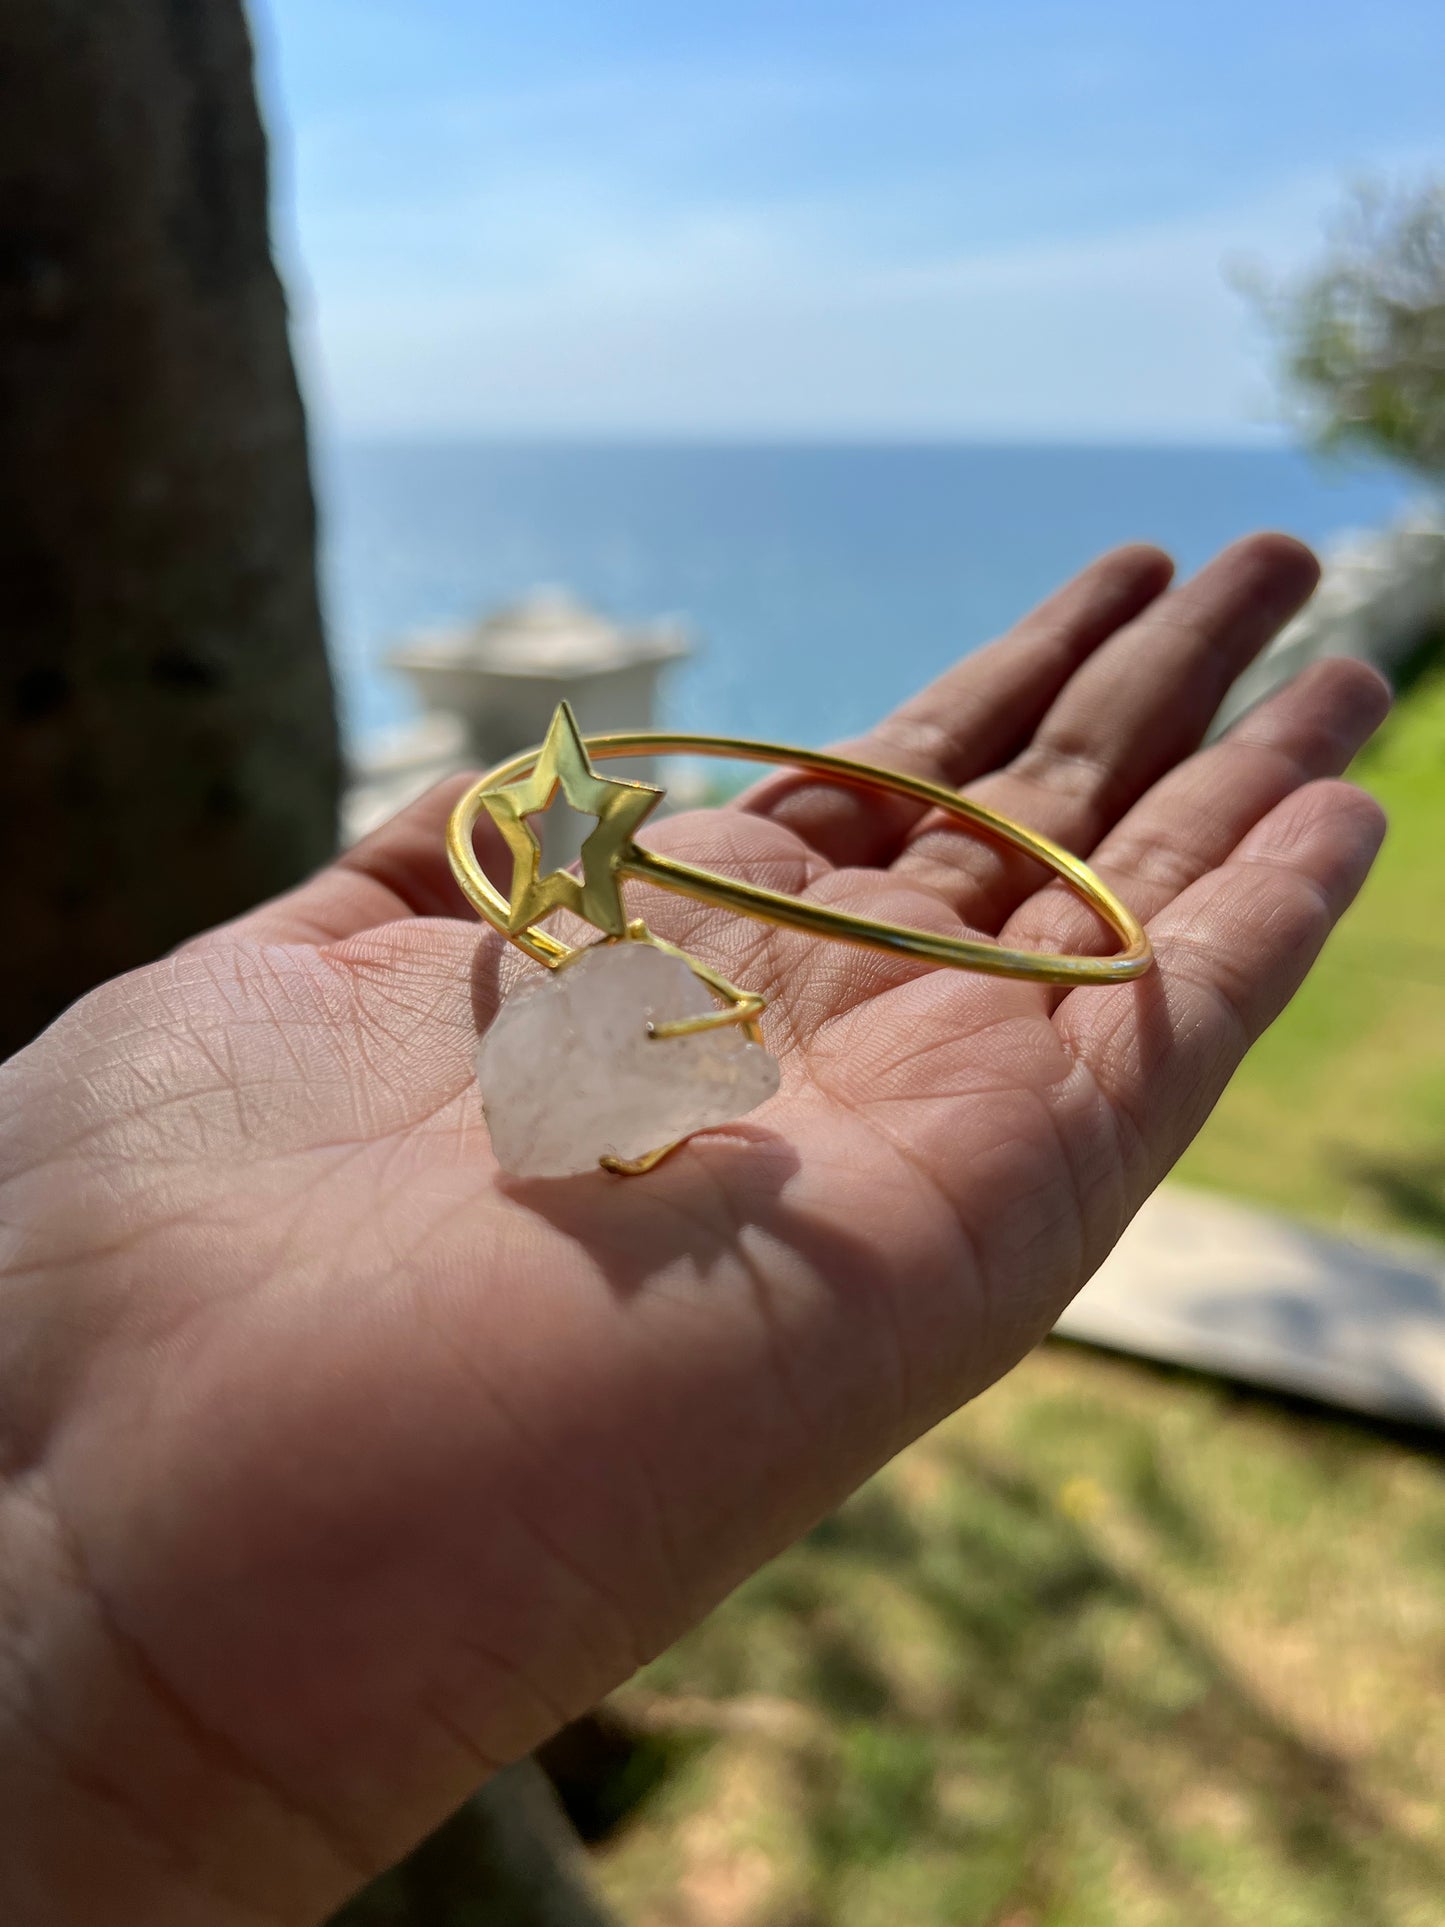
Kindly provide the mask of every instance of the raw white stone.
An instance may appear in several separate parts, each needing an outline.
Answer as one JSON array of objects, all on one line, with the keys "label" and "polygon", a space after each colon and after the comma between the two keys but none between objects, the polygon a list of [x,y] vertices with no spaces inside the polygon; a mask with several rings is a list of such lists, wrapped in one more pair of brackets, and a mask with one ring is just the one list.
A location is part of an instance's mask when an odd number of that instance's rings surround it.
[{"label": "raw white stone", "polygon": [[681,1137],[735,1120],[762,1104],[778,1088],[779,1072],[775,1058],[733,1025],[681,1038],[652,1038],[646,1026],[717,1009],[710,993],[683,961],[640,941],[596,945],[555,972],[522,983],[506,1000],[477,1049],[476,1070],[496,1157],[504,1170],[518,1176],[557,1177],[593,1171],[603,1155],[631,1160]]}]

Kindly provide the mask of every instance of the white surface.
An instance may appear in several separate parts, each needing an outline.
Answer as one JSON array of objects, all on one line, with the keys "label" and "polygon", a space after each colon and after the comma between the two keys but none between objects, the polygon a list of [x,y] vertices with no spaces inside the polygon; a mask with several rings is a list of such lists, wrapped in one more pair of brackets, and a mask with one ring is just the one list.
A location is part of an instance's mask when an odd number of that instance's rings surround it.
[{"label": "white surface", "polygon": [[1445,1424],[1445,1253],[1426,1245],[1353,1242],[1212,1196],[1167,1186],[1149,1200],[1116,1249],[1057,1324],[1061,1335],[1306,1395],[1340,1406],[1416,1422]]},{"label": "white surface", "polygon": [[495,674],[570,681],[641,661],[658,662],[687,656],[691,651],[681,623],[671,619],[627,629],[580,602],[564,589],[547,587],[487,615],[470,627],[455,627],[416,636],[397,653],[403,667],[411,656],[454,662]]},{"label": "white surface", "polygon": [[1393,680],[1420,644],[1445,618],[1445,525],[1438,508],[1426,503],[1388,528],[1348,536],[1325,551],[1323,577],[1312,599],[1233,685],[1214,720],[1210,734],[1218,736],[1248,710],[1313,661],[1323,657],[1350,656],[1370,662]]}]

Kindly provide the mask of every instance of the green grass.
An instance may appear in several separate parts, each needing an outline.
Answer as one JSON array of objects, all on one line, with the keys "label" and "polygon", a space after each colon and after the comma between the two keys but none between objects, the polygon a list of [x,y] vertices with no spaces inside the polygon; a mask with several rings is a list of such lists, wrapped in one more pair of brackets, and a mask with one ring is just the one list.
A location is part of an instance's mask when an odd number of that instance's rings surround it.
[{"label": "green grass", "polygon": [[898,1460],[823,1527],[753,1580],[617,1699],[624,1717],[676,1747],[670,1772],[598,1854],[600,1881],[630,1927],[1294,1927],[1437,1927],[1445,1913],[1445,1476],[1420,1444],[1197,1380],[1050,1344],[986,1397]]},{"label": "green grass", "polygon": [[1385,804],[1392,826],[1374,873],[1297,1000],[1252,1054],[1180,1169],[1180,1177],[1342,1228],[1445,1235],[1445,672],[1438,671],[1412,691],[1352,773]]}]

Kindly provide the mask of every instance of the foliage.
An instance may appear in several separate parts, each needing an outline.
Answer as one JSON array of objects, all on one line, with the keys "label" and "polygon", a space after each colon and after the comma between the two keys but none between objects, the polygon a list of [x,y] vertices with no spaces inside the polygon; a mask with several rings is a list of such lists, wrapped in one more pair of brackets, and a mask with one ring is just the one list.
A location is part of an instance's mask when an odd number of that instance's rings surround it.
[{"label": "foliage", "polygon": [[1300,280],[1275,290],[1257,289],[1267,321],[1278,339],[1283,382],[1313,438],[1324,447],[1355,445],[1407,466],[1436,481],[1445,478],[1445,179],[1430,179],[1413,188],[1368,187],[1357,191],[1335,223],[1324,258]]}]

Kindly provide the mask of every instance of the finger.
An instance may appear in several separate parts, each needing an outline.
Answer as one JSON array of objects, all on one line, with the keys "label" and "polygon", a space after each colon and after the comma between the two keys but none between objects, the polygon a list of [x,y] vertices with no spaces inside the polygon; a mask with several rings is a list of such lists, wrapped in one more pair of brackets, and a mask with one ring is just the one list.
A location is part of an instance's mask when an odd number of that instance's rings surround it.
[{"label": "finger", "polygon": [[[1022,620],[1009,634],[967,657],[862,738],[839,747],[841,753],[957,787],[1017,753],[1031,737],[1042,716],[1081,663],[1165,590],[1173,568],[1168,556],[1148,545],[1132,545],[1107,553]],[[783,824],[832,863],[875,864],[889,861],[922,812],[904,799],[853,792],[803,776],[787,774],[766,779],[740,799],[740,807]]]},{"label": "finger", "polygon": [[[1318,580],[1318,563],[1308,550],[1288,536],[1263,533],[1232,545],[1190,581],[1161,598],[1087,661],[1062,689],[1033,738],[1006,770],[971,788],[970,796],[1007,815],[1019,818],[1080,855],[1088,855],[1115,821],[1168,770],[1197,747],[1233,680],[1308,597]],[[997,930],[1017,904],[1039,887],[1044,875],[1029,859],[965,835],[936,814],[920,826],[896,868],[939,889],[967,923],[980,930]]]},{"label": "finger", "polygon": [[1361,886],[1384,835],[1384,816],[1375,800],[1348,783],[1326,780],[1295,791],[1252,828],[1227,861],[1178,895],[1150,925],[1156,968],[1133,984],[1073,990],[1061,1003],[1054,1022],[1076,1057],[1087,1065],[1116,1120],[1133,1196],[1142,1197],[1163,1177],[1205,1120],[1242,1058],[1295,993],[1334,926]]},{"label": "finger", "polygon": [[[1156,917],[1175,897],[1222,862],[1260,819],[1307,782],[1341,774],[1388,713],[1390,687],[1373,668],[1356,660],[1336,659],[1316,663],[1242,720],[1227,736],[1167,774],[1101,843],[1091,864],[1144,922]],[[1090,953],[1111,948],[1116,940],[1082,901],[1061,885],[1053,885],[1028,899],[1004,927],[1003,940],[1016,947]]]},{"label": "finger", "polygon": [[[319,944],[341,940],[407,916],[473,917],[472,912],[452,876],[445,852],[445,827],[451,810],[475,774],[460,772],[446,778],[302,884],[196,941],[205,943],[216,937]],[[485,824],[477,833],[478,853],[488,873],[505,873],[500,842]]]}]

